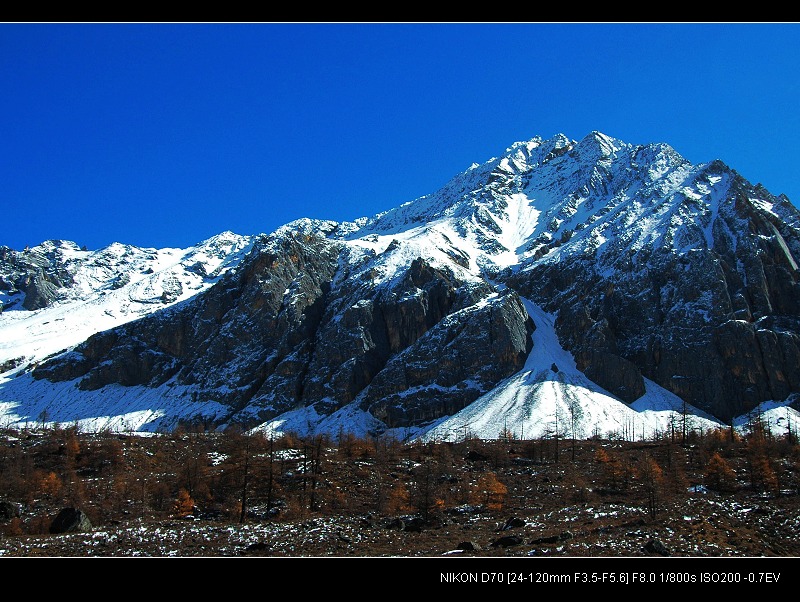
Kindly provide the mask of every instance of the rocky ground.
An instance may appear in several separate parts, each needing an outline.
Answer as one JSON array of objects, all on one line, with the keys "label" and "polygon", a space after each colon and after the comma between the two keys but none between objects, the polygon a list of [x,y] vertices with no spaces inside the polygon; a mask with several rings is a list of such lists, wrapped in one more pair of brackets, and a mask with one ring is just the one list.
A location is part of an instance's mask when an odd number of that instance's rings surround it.
[{"label": "rocky ground", "polygon": [[651,557],[775,557],[800,555],[800,512],[796,499],[751,500],[749,504],[701,493],[695,498],[670,510],[657,520],[648,519],[640,509],[622,504],[598,504],[565,507],[542,513],[520,511],[504,520],[503,516],[456,512],[427,525],[415,525],[414,517],[377,518],[370,516],[313,517],[298,521],[237,523],[204,520],[176,519],[149,522],[138,521],[94,528],[90,532],[8,537],[0,538],[0,556],[65,557],[104,556],[224,556],[341,557],[406,557],[456,555],[468,556]]},{"label": "rocky ground", "polygon": [[[554,457],[552,443],[496,442],[490,447],[447,445],[445,456],[431,449],[401,452],[386,460],[359,451],[343,456],[341,449],[329,448],[320,475],[317,503],[303,508],[288,502],[302,491],[283,484],[281,512],[260,513],[255,493],[246,516],[201,511],[197,506],[190,513],[154,512],[155,497],[146,504],[127,499],[127,507],[85,503],[88,528],[60,533],[48,533],[43,517],[50,521],[65,500],[11,502],[20,513],[6,522],[0,538],[0,557],[213,557],[396,558],[429,557],[494,558],[504,557],[771,558],[800,556],[800,500],[793,447],[773,464],[784,467],[778,489],[766,490],[747,485],[746,455],[729,449],[731,463],[738,466],[739,483],[730,491],[713,490],[704,483],[701,458],[707,455],[698,443],[693,451],[670,444],[642,444],[619,442],[585,442]],[[412,493],[401,506],[376,502],[376,477],[385,472],[394,489],[403,481]],[[484,487],[481,499],[475,497],[475,482],[490,472],[499,487]],[[658,465],[671,464],[649,482],[645,457],[658,458]],[[419,486],[428,474],[432,504],[421,505]],[[610,471],[609,462],[597,458],[600,447],[608,451],[624,472]],[[296,459],[279,470],[281,478],[296,477],[300,465]],[[419,472],[435,459],[437,472]],[[4,448],[5,475],[10,465],[8,448]],[[42,459],[51,454],[39,440]],[[124,444],[142,446],[145,442],[132,439]],[[88,458],[88,443],[81,444]],[[17,437],[14,450],[23,443]],[[131,499],[134,487],[125,491]]]}]

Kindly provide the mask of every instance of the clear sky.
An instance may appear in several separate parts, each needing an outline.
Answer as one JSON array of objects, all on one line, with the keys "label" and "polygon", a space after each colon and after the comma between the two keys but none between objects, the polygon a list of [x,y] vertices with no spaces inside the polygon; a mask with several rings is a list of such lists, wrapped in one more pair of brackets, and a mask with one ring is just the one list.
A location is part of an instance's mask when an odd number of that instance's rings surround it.
[{"label": "clear sky", "polygon": [[0,244],[19,250],[49,239],[66,239],[96,250],[115,241],[145,247],[187,247],[227,229],[242,234],[267,233],[295,218],[310,217],[343,221],[374,214],[435,191],[460,171],[499,155],[515,141],[562,133],[577,140],[594,130],[636,145],[663,141],[695,164],[721,159],[747,179],[800,204],[800,106],[800,24],[788,23],[103,23],[0,23]]}]

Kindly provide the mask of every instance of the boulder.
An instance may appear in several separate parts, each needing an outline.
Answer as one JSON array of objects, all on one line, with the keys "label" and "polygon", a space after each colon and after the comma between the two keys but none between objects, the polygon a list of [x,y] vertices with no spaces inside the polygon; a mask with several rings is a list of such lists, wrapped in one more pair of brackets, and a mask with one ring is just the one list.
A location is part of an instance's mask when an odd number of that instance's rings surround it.
[{"label": "boulder", "polygon": [[93,529],[91,522],[84,512],[76,508],[68,507],[60,511],[51,524],[49,531],[52,534],[58,534],[74,532],[87,532]]}]

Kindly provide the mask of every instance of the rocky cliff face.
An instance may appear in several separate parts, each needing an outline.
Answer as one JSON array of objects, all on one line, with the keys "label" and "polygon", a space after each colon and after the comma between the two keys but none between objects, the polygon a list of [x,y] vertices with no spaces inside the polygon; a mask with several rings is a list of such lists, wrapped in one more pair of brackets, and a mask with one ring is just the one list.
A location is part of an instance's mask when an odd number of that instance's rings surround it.
[{"label": "rocky cliff face", "polygon": [[[329,413],[363,395],[362,406],[394,426],[402,426],[457,410],[521,367],[530,348],[531,323],[517,295],[510,291],[498,296],[491,287],[468,288],[452,274],[432,267],[421,257],[399,271],[390,286],[372,288],[362,275],[343,277],[341,262],[344,244],[320,236],[287,231],[261,240],[240,267],[191,303],[96,335],[70,353],[35,369],[34,377],[58,381],[79,379],[78,387],[91,391],[113,383],[154,387],[173,379],[177,385],[191,385],[193,400],[214,400],[231,407],[231,420],[263,421],[299,406],[315,406],[321,414]],[[412,398],[409,391],[421,392]]]},{"label": "rocky cliff face", "polygon": [[[90,251],[70,241],[52,240],[21,251],[0,246],[0,311],[15,309],[33,311],[52,307],[55,303],[83,302],[90,301],[111,291],[124,290],[130,305],[163,307],[191,295],[191,290],[202,290],[204,284],[211,283],[240,260],[241,254],[250,246],[250,237],[224,232],[188,249],[150,249],[115,243],[96,251]],[[151,311],[139,308],[132,311],[143,316]]]},{"label": "rocky cliff face", "polygon": [[[312,408],[323,417],[352,403],[389,427],[422,425],[458,411],[522,368],[531,349],[532,324],[521,298],[529,299],[556,316],[555,328],[562,346],[573,354],[578,370],[618,399],[629,404],[643,396],[648,379],[725,422],[767,400],[782,400],[800,391],[800,214],[788,200],[749,183],[720,161],[693,166],[667,145],[633,146],[594,131],[579,142],[560,136],[517,143],[500,156],[457,175],[442,190],[381,214],[348,224],[301,219],[260,238],[242,261],[197,295],[123,326],[95,334],[84,343],[36,368],[34,378],[76,382],[83,391],[111,386],[174,387],[175,395],[221,403],[230,410],[223,420],[260,423],[299,407]],[[25,301],[38,307],[50,295],[40,279]],[[23,291],[24,278],[18,277],[13,290]],[[39,272],[26,268],[31,284]]]},{"label": "rocky cliff face", "polygon": [[58,297],[59,290],[70,287],[73,283],[73,274],[70,268],[69,257],[80,253],[80,249],[75,243],[62,241],[49,241],[37,247],[19,253],[7,247],[0,247],[0,290],[3,294],[0,298],[0,311],[11,308],[18,304],[26,310],[35,310],[44,308],[52,304]]},{"label": "rocky cliff face", "polygon": [[749,411],[764,400],[781,400],[798,390],[800,372],[800,287],[795,257],[798,251],[797,210],[784,198],[776,198],[762,188],[752,186],[719,162],[681,177],[681,186],[668,196],[650,200],[655,209],[647,215],[644,227],[637,223],[642,213],[631,202],[616,208],[615,222],[600,233],[581,233],[582,238],[614,236],[606,249],[586,245],[571,253],[568,244],[560,247],[556,261],[532,261],[508,278],[508,285],[558,314],[557,331],[565,346],[574,353],[578,365],[591,379],[629,403],[643,394],[642,376],[647,377],[693,405],[725,421]]}]

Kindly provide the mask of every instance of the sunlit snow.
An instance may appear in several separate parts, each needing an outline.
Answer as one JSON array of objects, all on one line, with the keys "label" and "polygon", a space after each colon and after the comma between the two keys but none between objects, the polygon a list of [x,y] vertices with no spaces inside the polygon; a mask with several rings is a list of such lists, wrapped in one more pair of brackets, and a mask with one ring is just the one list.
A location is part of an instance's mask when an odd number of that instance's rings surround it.
[{"label": "sunlit snow", "polygon": [[[627,161],[617,160],[629,145],[594,131],[578,143],[560,135],[546,141],[539,138],[513,144],[504,156],[471,166],[438,191],[369,218],[343,223],[303,218],[279,228],[276,234],[294,232],[325,235],[341,244],[341,278],[355,278],[372,287],[391,286],[418,257],[467,284],[488,285],[503,270],[527,269],[539,263],[553,264],[576,256],[590,258],[596,275],[602,279],[633,271],[643,251],[682,254],[713,246],[715,234],[727,236],[738,245],[737,235],[719,215],[728,199],[729,182],[681,159],[668,145],[639,146]],[[223,417],[228,409],[213,401],[204,404],[191,401],[193,389],[170,382],[157,388],[109,386],[97,391],[79,391],[74,384],[33,380],[28,368],[85,340],[88,336],[186,301],[211,286],[252,247],[253,238],[224,233],[189,249],[142,249],[116,244],[95,252],[81,250],[72,243],[60,243],[59,252],[71,261],[73,285],[60,293],[59,301],[44,310],[24,311],[17,306],[0,313],[0,365],[13,366],[0,376],[0,425],[19,425],[34,422],[77,422],[83,428],[150,432],[168,427],[181,417]],[[456,414],[427,425],[390,431],[354,402],[329,415],[318,414],[313,407],[295,409],[257,427],[270,434],[288,431],[393,435],[401,439],[453,440],[469,436],[493,438],[503,435],[522,438],[606,436],[640,440],[669,430],[688,409],[693,429],[724,426],[646,378],[646,394],[629,405],[587,378],[560,344],[553,328],[554,317],[527,299],[525,305],[536,326],[532,350],[523,368]],[[773,429],[791,429],[799,412],[788,406],[792,399],[762,404],[765,419]],[[749,199],[755,208],[781,219],[781,207],[760,199]],[[713,301],[701,295],[687,312],[707,312]],[[795,258],[778,231],[772,227],[789,264],[796,269]],[[733,423],[744,430],[751,418],[743,415]],[[256,409],[244,408],[240,416],[255,416]],[[53,251],[52,241],[40,251]],[[293,290],[288,288],[287,301],[292,302]],[[120,282],[121,271],[130,277]]]},{"label": "sunlit snow", "polygon": [[[235,263],[250,246],[249,238],[229,233],[223,233],[196,246],[185,249],[142,249],[115,243],[100,251],[92,252],[66,249],[70,259],[81,260],[73,274],[74,285],[61,291],[60,300],[45,309],[27,311],[14,307],[0,313],[0,365],[12,359],[22,366],[40,361],[53,354],[73,347],[95,333],[112,328],[188,299],[215,283],[228,265]],[[115,284],[115,279],[123,272],[131,279],[124,285]]]},{"label": "sunlit snow", "polygon": [[[646,394],[629,406],[591,381],[577,369],[572,355],[561,347],[553,327],[554,316],[546,313],[527,299],[525,305],[536,326],[533,338],[534,346],[523,369],[453,416],[446,418],[419,436],[426,440],[459,440],[469,435],[490,440],[504,435],[522,439],[543,437],[586,438],[596,435],[643,439],[666,431],[683,406],[680,399],[651,381],[646,381]],[[693,408],[697,428],[712,428],[721,424]]]}]

